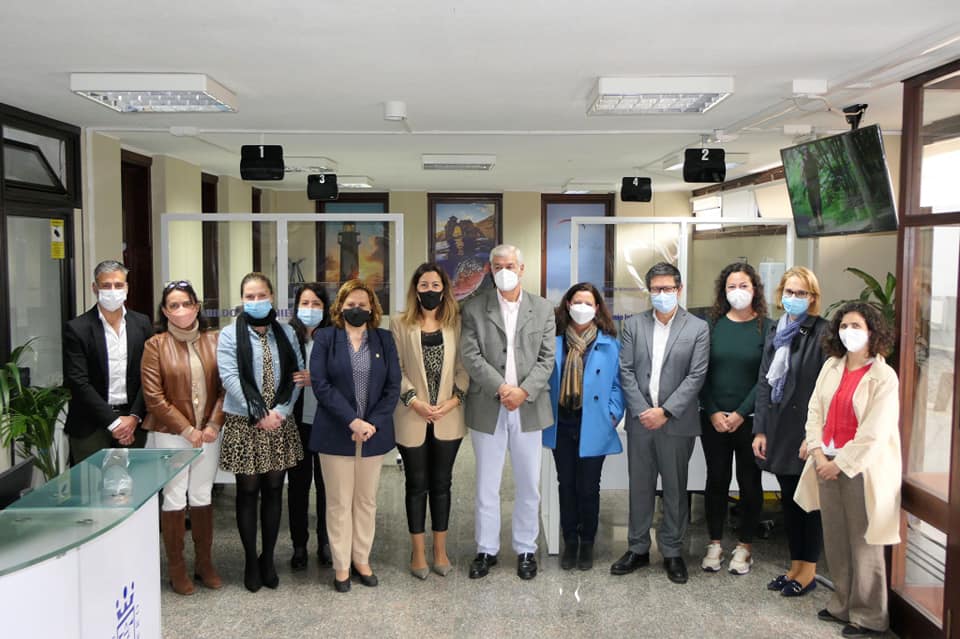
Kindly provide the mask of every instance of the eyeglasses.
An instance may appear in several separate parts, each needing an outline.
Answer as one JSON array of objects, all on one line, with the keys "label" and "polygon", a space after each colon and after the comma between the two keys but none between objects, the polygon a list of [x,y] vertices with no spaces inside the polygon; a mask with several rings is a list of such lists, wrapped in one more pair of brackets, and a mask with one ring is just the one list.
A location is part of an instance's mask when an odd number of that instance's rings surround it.
[{"label": "eyeglasses", "polygon": [[804,299],[808,298],[811,294],[810,292],[801,290],[794,290],[785,288],[783,291],[783,295],[786,297],[794,297],[800,299]]},{"label": "eyeglasses", "polygon": [[176,280],[170,282],[166,284],[164,288],[164,292],[176,289],[192,288],[192,284],[186,280]]},{"label": "eyeglasses", "polygon": [[665,286],[663,287],[653,287],[649,288],[651,295],[656,295],[664,293],[667,294],[671,294],[675,293],[679,290],[677,286]]}]

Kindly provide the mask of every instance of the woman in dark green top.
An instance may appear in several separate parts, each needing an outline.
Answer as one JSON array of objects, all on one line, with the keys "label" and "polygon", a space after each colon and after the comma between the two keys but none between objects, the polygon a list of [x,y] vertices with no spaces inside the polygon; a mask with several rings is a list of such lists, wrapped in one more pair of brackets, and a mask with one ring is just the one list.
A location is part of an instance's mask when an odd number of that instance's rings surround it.
[{"label": "woman in dark green top", "polygon": [[731,556],[728,568],[730,573],[740,575],[748,573],[752,563],[751,544],[762,506],[761,471],[755,462],[752,446],[752,417],[765,336],[772,325],[767,317],[762,285],[753,267],[745,263],[734,263],[723,269],[715,283],[716,299],[710,312],[711,328],[711,348],[707,378],[701,393],[702,444],[707,466],[705,493],[705,508],[710,541],[700,567],[707,572],[720,572],[723,561],[722,539],[734,455],[736,459],[741,515],[738,533],[739,541]]}]

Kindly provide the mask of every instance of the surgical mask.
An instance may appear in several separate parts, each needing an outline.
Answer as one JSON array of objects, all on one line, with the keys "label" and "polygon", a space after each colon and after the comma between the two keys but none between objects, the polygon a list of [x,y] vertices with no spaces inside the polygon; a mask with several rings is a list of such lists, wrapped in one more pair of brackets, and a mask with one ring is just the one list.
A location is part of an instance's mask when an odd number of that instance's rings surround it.
[{"label": "surgical mask", "polygon": [[586,324],[592,321],[596,315],[596,311],[595,307],[582,303],[578,303],[570,306],[569,309],[569,315],[574,322],[580,325]]},{"label": "surgical mask", "polygon": [[653,307],[658,311],[665,314],[672,312],[677,305],[677,301],[678,297],[677,293],[659,293],[651,297]]},{"label": "surgical mask", "polygon": [[839,330],[839,338],[848,352],[855,353],[860,351],[867,346],[869,339],[869,335],[867,331],[860,329],[848,328]]},{"label": "surgical mask", "polygon": [[356,327],[360,327],[367,323],[371,318],[371,311],[358,307],[354,307],[343,310],[342,314],[346,322],[352,326]]},{"label": "surgical mask", "polygon": [[304,307],[299,307],[297,310],[297,317],[306,327],[313,328],[319,325],[323,319],[324,311],[323,309]]},{"label": "surgical mask", "polygon": [[182,307],[174,311],[170,311],[164,310],[168,322],[183,330],[188,330],[192,328],[197,319],[199,310],[197,307],[187,308]]},{"label": "surgical mask", "polygon": [[743,310],[747,308],[752,304],[753,298],[753,292],[740,288],[727,291],[726,296],[727,300],[732,308],[736,310]]},{"label": "surgical mask", "polygon": [[519,283],[519,275],[513,271],[506,269],[502,269],[494,275],[495,283],[498,289],[503,292],[508,292],[514,290]]},{"label": "surgical mask", "polygon": [[272,308],[272,302],[268,299],[263,300],[243,302],[244,312],[252,318],[257,319],[262,319],[266,318]]},{"label": "surgical mask", "polygon": [[781,300],[781,303],[788,315],[795,317],[802,315],[807,312],[809,305],[809,299],[783,296]]},{"label": "surgical mask", "polygon": [[439,306],[442,301],[443,291],[425,291],[418,293],[418,298],[422,307],[427,310],[433,310],[439,307]]},{"label": "surgical mask", "polygon": [[98,289],[98,302],[103,308],[109,312],[117,311],[123,304],[127,297],[127,288],[120,289]]}]

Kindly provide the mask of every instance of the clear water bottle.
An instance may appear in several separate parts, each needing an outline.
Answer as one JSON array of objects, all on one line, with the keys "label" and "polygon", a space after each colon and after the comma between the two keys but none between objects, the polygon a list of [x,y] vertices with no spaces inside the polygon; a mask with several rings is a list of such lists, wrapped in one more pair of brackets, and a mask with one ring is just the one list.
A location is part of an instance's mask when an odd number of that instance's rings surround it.
[{"label": "clear water bottle", "polygon": [[129,451],[125,449],[108,449],[102,464],[103,480],[103,492],[107,495],[113,497],[127,497],[131,495],[133,486],[133,481],[127,469],[129,464]]}]

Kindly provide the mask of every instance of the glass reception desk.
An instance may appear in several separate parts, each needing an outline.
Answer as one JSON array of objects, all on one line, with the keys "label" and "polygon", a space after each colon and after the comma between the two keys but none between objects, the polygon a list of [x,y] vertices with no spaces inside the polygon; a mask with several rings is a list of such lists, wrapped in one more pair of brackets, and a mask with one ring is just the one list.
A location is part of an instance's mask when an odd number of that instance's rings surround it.
[{"label": "glass reception desk", "polygon": [[[199,449],[126,449],[127,463],[109,470],[105,489],[103,462],[110,450],[101,451],[18,500],[0,514],[0,618],[6,637],[37,637],[160,638],[160,576],[158,491],[199,455]],[[114,472],[122,475],[124,487],[116,491]]]}]

